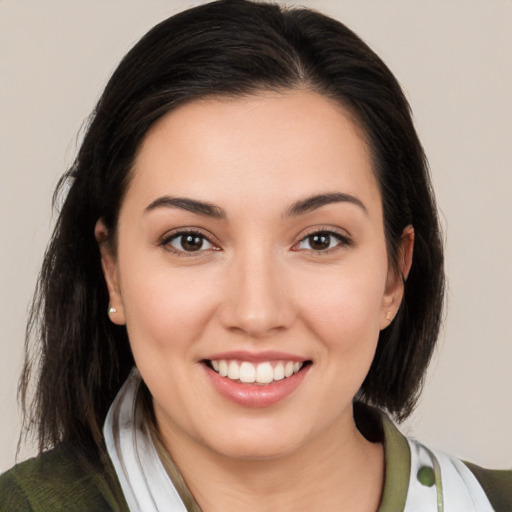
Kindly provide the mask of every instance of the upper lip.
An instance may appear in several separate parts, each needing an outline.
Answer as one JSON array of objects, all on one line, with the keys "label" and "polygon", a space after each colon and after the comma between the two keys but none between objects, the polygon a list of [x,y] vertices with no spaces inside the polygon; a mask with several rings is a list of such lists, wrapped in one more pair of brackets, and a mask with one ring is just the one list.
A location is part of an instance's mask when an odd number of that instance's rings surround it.
[{"label": "upper lip", "polygon": [[204,359],[209,360],[237,360],[255,363],[270,361],[283,361],[304,362],[310,359],[294,354],[277,351],[270,351],[252,352],[239,350],[241,351],[230,351],[212,354]]}]

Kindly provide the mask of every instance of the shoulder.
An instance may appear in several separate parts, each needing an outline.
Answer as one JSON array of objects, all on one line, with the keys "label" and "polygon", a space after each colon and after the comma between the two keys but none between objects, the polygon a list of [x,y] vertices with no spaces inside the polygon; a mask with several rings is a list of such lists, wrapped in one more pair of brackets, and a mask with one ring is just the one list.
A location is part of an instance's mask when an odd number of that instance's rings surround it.
[{"label": "shoulder", "polygon": [[96,466],[81,462],[73,450],[65,446],[60,446],[34,458],[19,464],[0,476],[0,511],[36,511],[76,510],[115,511],[119,512],[127,510],[119,485],[108,465]]},{"label": "shoulder", "polygon": [[482,468],[474,464],[460,460],[450,455],[430,449],[418,442],[408,439],[411,449],[411,479],[420,481],[420,486],[433,485],[432,483],[421,482],[420,472],[431,467],[432,482],[440,482],[442,499],[448,511],[457,507],[463,504],[462,510],[505,512],[512,512],[512,470],[491,470]]},{"label": "shoulder", "polygon": [[496,512],[506,511],[512,511],[512,470],[492,470],[483,468],[469,462],[463,462],[475,477],[486,493]]},{"label": "shoulder", "polygon": [[430,448],[415,440],[404,436],[387,416],[379,410],[373,410],[374,414],[378,417],[385,448],[386,462],[386,479],[383,496],[383,506],[381,510],[397,510],[412,511],[425,509],[425,503],[432,503],[432,510],[436,510],[440,499],[444,504],[444,510],[460,510],[476,512],[492,511],[497,512],[512,512],[512,470],[489,470]]}]

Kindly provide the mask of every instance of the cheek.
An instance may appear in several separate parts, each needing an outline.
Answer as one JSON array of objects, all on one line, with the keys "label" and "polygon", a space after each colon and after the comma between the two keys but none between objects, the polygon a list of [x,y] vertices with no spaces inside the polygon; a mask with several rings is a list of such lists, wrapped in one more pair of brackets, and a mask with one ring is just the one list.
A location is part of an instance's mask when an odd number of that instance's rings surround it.
[{"label": "cheek", "polygon": [[[198,396],[202,391],[195,380],[190,378],[194,371],[199,358],[198,349],[200,340],[215,310],[211,287],[205,286],[204,277],[200,272],[171,272],[167,265],[150,265],[147,271],[139,267],[136,271],[131,271],[127,266],[121,276],[128,276],[125,281],[121,280],[122,284],[123,303],[126,314],[126,324],[134,360],[157,405],[164,412],[180,411],[186,415],[190,412],[188,406],[190,396]],[[183,382],[188,384],[184,392]]]},{"label": "cheek", "polygon": [[373,264],[352,265],[348,268],[340,268],[325,274],[318,273],[313,280],[304,275],[300,301],[302,308],[302,316],[310,326],[331,350],[340,351],[363,350],[363,346],[374,351],[380,331],[380,318],[386,279],[386,272],[379,260]]},{"label": "cheek", "polygon": [[[199,271],[190,272],[190,268],[179,271],[173,270],[165,265],[150,265],[143,269],[131,269],[129,265],[122,269],[121,278],[123,302],[126,316],[126,322],[132,348],[136,353],[141,346],[146,353],[155,352],[175,352],[189,349],[193,341],[198,338],[215,310],[213,292],[214,288]],[[123,282],[122,276],[128,276]]]}]

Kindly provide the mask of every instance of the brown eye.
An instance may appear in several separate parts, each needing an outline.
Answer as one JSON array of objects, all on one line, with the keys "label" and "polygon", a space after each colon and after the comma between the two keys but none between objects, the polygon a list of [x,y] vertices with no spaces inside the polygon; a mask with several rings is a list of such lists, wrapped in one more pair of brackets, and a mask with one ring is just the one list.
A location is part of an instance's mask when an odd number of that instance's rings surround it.
[{"label": "brown eye", "polygon": [[206,239],[206,237],[199,233],[179,233],[172,236],[166,243],[171,246],[173,250],[180,252],[195,252],[203,250],[212,249],[214,245]]},{"label": "brown eye", "polygon": [[323,251],[337,247],[337,246],[348,245],[349,241],[339,234],[327,231],[321,231],[309,235],[300,241],[298,245],[298,250]]},{"label": "brown eye", "polygon": [[314,250],[321,250],[328,249],[330,246],[332,235],[320,233],[322,234],[318,234],[312,235],[308,238],[310,247]]},{"label": "brown eye", "polygon": [[181,246],[184,250],[189,251],[196,251],[201,249],[203,244],[203,238],[196,235],[191,234],[189,235],[181,236]]}]

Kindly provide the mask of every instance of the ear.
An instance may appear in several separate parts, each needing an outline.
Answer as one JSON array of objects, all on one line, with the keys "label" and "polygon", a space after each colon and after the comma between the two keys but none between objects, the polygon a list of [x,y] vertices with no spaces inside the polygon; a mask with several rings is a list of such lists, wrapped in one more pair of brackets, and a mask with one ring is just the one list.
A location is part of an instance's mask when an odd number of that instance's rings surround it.
[{"label": "ear", "polygon": [[99,219],[95,226],[95,237],[100,251],[102,268],[109,295],[109,311],[104,313],[109,315],[110,320],[117,325],[125,325],[125,315],[119,283],[117,260],[108,242],[108,237],[109,233],[102,219]]},{"label": "ear", "polygon": [[397,269],[392,265],[389,266],[385,292],[383,300],[380,322],[380,330],[386,328],[393,320],[400,306],[404,292],[404,287],[412,265],[414,241],[414,229],[412,225],[409,225],[404,228],[399,244],[397,256]]}]

